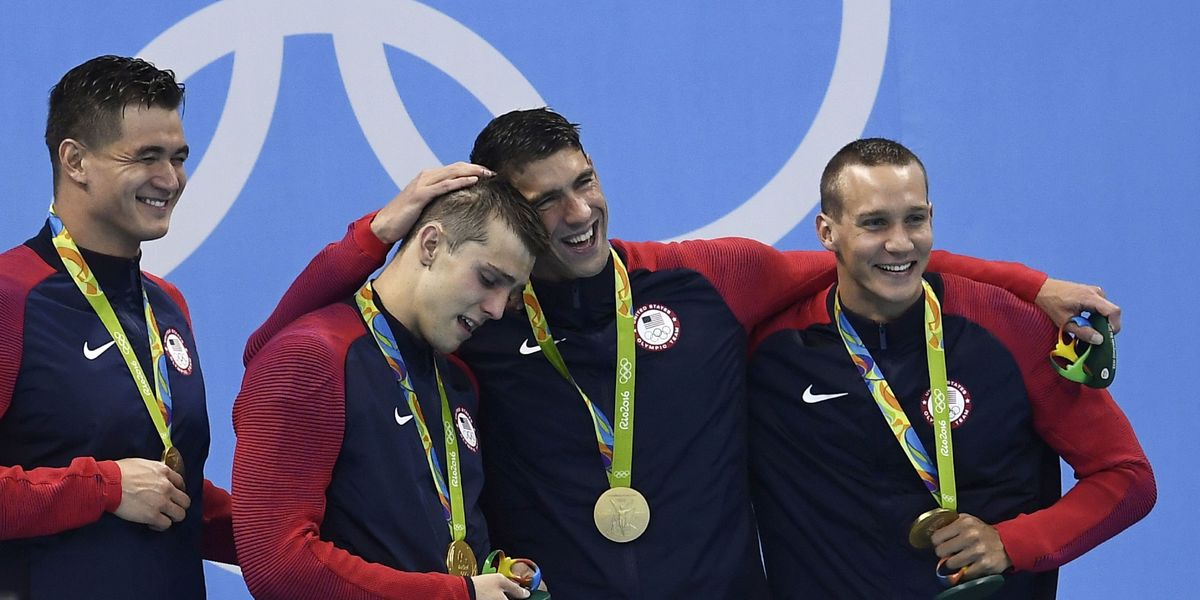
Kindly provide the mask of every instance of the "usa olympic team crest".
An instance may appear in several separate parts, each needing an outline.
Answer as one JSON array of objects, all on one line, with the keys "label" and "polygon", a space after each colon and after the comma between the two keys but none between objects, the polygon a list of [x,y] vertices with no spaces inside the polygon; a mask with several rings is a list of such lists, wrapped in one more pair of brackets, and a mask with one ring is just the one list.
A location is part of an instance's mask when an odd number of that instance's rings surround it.
[{"label": "usa olympic team crest", "polygon": [[678,340],[680,333],[680,323],[674,312],[668,307],[658,304],[651,303],[640,307],[635,314],[636,343],[641,348],[651,351],[662,351],[673,347]]},{"label": "usa olympic team crest", "polygon": [[[972,402],[971,397],[964,385],[950,379],[947,388],[949,407],[949,416],[953,428],[957,428],[969,418],[972,410]],[[921,401],[921,409],[925,419],[929,424],[933,426],[933,418],[929,405],[930,391],[926,390]]]},{"label": "usa olympic team crest", "polygon": [[478,436],[474,425],[473,420],[467,411],[461,407],[455,409],[455,423],[459,433],[460,438],[470,451],[478,453]]},{"label": "usa olympic team crest", "polygon": [[163,341],[164,349],[172,364],[178,372],[184,375],[190,375],[192,372],[192,359],[180,333],[176,330],[172,328],[166,331],[163,336]]}]

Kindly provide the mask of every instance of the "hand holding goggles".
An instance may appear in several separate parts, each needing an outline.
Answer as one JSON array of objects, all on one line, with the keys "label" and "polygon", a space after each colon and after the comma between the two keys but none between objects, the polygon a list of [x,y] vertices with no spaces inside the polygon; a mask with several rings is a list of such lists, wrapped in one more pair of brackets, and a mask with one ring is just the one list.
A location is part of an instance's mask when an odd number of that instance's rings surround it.
[{"label": "hand holding goggles", "polygon": [[1107,318],[1093,312],[1088,319],[1080,316],[1071,317],[1070,321],[1080,326],[1090,326],[1098,331],[1105,339],[1098,345],[1091,345],[1066,332],[1065,325],[1060,327],[1057,345],[1050,353],[1050,360],[1057,371],[1066,379],[1095,388],[1106,388],[1111,384],[1115,376],[1116,362],[1115,340]]}]

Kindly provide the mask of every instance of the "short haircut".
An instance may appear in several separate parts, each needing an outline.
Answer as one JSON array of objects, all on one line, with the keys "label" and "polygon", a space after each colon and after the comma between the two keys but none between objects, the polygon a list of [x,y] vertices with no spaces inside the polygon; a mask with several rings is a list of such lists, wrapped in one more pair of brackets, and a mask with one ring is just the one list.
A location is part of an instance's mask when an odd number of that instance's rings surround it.
[{"label": "short haircut", "polygon": [[470,156],[470,162],[483,166],[507,177],[519,171],[530,163],[550,156],[564,149],[583,150],[579,135],[579,125],[570,122],[561,115],[545,107],[534,109],[512,111],[497,117],[490,122],[477,137]]},{"label": "short haircut", "polygon": [[[464,242],[487,243],[487,225],[493,220],[500,220],[515,234],[530,253],[535,257],[545,251],[549,243],[549,236],[537,213],[510,184],[500,178],[491,178],[462,189],[447,193],[431,201],[424,209],[411,230],[413,234],[429,222],[440,222],[446,235],[448,248],[452,253]],[[402,242],[402,248],[410,240],[411,236]]]},{"label": "short haircut", "polygon": [[838,151],[827,164],[821,177],[820,186],[821,211],[835,220],[840,220],[844,206],[843,187],[844,183],[842,175],[848,167],[859,165],[871,167],[883,165],[904,166],[915,164],[919,166],[925,181],[926,194],[928,194],[928,178],[923,164],[913,152],[898,142],[882,138],[866,138],[849,143]]},{"label": "short haircut", "polygon": [[129,106],[158,107],[170,110],[177,110],[183,101],[184,85],[176,81],[173,71],[159,69],[141,59],[109,55],[94,58],[68,71],[50,91],[45,139],[52,164],[55,186],[59,176],[58,149],[64,139],[75,139],[90,147],[102,147],[120,137],[124,110]]}]

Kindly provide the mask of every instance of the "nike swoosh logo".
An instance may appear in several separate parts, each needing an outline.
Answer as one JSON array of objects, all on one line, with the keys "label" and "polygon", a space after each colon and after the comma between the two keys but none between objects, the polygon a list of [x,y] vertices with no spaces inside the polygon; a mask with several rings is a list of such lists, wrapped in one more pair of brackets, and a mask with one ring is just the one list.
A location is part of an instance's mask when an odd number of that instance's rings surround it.
[{"label": "nike swoosh logo", "polygon": [[816,394],[812,393],[812,386],[810,385],[803,391],[803,402],[811,404],[818,403],[823,401],[837,398],[848,395],[847,392],[832,394]]},{"label": "nike swoosh logo", "polygon": [[87,340],[84,342],[83,349],[83,355],[88,360],[94,360],[115,344],[115,339],[95,349],[89,348]]},{"label": "nike swoosh logo", "polygon": [[[529,339],[524,339],[518,351],[523,355],[530,355],[541,351],[541,347],[538,345],[529,346]],[[552,342],[556,345],[565,340],[563,337],[562,339],[555,340]]]},{"label": "nike swoosh logo", "polygon": [[413,419],[413,415],[410,414],[405,416],[401,416],[396,407],[394,410],[394,417],[397,424],[402,426],[404,425]]}]

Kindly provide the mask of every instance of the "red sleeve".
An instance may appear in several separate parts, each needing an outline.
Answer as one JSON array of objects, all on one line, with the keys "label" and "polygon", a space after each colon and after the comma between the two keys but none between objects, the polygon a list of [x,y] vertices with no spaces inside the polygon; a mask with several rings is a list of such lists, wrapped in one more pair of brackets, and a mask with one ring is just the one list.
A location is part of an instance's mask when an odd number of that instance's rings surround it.
[{"label": "red sleeve", "polygon": [[814,294],[831,284],[836,278],[835,261],[832,253],[824,251],[796,251],[782,252],[757,241],[741,238],[720,238],[709,240],[693,240],[672,243],[616,241],[617,246],[627,252],[628,270],[642,269],[661,270],[678,268],[694,270],[704,276],[714,286],[746,330],[750,330],[767,317],[790,305]]},{"label": "red sleeve", "polygon": [[373,212],[350,224],[344,239],[328,245],[314,258],[292,284],[268,319],[251,335],[244,350],[243,363],[248,364],[253,357],[271,338],[288,324],[305,314],[341,300],[352,295],[371,273],[383,265],[391,246],[383,244],[371,231],[370,224],[376,214]]},{"label": "red sleeve", "polygon": [[181,292],[174,285],[163,279],[149,273],[143,272],[146,277],[161,287],[177,305],[185,317],[189,327],[194,331],[190,315],[190,310]]},{"label": "red sleeve", "polygon": [[233,536],[232,517],[232,499],[229,493],[205,479],[203,489],[203,528],[202,555],[204,559],[234,565],[238,564]]},{"label": "red sleeve", "polygon": [[[90,457],[77,457],[65,468],[40,467],[29,470],[16,466],[0,466],[0,540],[25,538],[53,534],[81,527],[97,521],[105,512],[115,511],[121,500],[120,470],[114,461],[97,461]],[[23,356],[23,329],[26,297],[29,290],[54,271],[31,250],[23,245],[0,255],[0,420],[4,417],[12,401]]]},{"label": "red sleeve", "polygon": [[0,467],[0,540],[15,539],[49,535],[78,528],[95,522],[106,512],[116,511],[121,499],[121,482],[119,468],[114,461],[97,461],[90,457],[78,457],[66,468],[37,468],[27,471],[19,467]]},{"label": "red sleeve", "polygon": [[[305,597],[355,599],[469,600],[467,579],[436,573],[405,573],[366,561],[321,538],[326,492],[342,441],[344,422],[344,360],[349,342],[364,331],[349,308],[334,306],[295,324],[265,347],[249,366],[232,414],[237,438],[233,468],[233,497],[234,533],[245,582],[256,599]],[[327,334],[316,323],[339,320],[357,324],[357,333]],[[349,324],[337,328],[349,332]]]},{"label": "red sleeve", "polygon": [[980,324],[997,336],[1020,366],[1031,403],[1034,430],[1075,470],[1076,485],[1052,506],[995,525],[1016,570],[1044,571],[1057,568],[1105,541],[1144,517],[1156,502],[1156,486],[1151,467],[1129,423],[1106,390],[1098,390],[1067,381],[1052,369],[1048,357],[1057,330],[1036,307],[1017,301],[1002,290],[946,276],[946,298],[971,298],[952,310]]},{"label": "red sleeve", "polygon": [[979,282],[988,284],[1005,289],[1024,301],[1033,303],[1047,278],[1046,274],[1032,269],[1017,262],[991,261],[959,255],[940,250],[932,252],[928,271],[949,273]]}]

